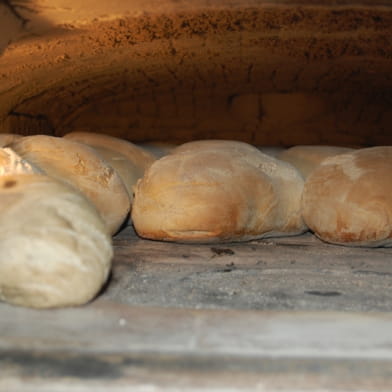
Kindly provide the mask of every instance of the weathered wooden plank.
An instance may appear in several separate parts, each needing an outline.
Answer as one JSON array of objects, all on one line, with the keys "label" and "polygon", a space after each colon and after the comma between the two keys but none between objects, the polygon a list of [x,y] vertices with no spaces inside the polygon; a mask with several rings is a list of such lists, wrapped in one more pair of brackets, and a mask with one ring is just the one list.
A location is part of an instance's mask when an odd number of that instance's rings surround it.
[{"label": "weathered wooden plank", "polygon": [[[13,367],[13,375],[0,379],[0,390],[6,392],[43,392],[132,391],[153,392],[170,391],[243,391],[298,392],[310,391],[317,392],[389,392],[392,387],[389,370],[392,363],[379,361],[309,360],[277,360],[269,358],[260,360],[253,358],[233,361],[229,358],[200,357],[184,358],[174,358],[170,356],[150,355],[104,355],[89,356],[66,354],[51,355],[23,354],[11,354],[6,366]],[[22,372],[18,365],[19,361],[29,364],[29,368],[24,367]],[[1,361],[3,367],[6,361]]]},{"label": "weathered wooden plank", "polygon": [[364,360],[371,359],[392,360],[392,314],[380,313],[308,312],[267,312],[232,310],[201,310],[128,306],[100,299],[85,307],[48,310],[35,310],[1,304],[0,337],[0,350],[6,350],[48,352],[103,353],[120,354],[124,353],[155,352],[189,355],[236,355],[254,357],[314,358],[314,357]]},{"label": "weathered wooden plank", "polygon": [[1,305],[0,335],[0,391],[33,391],[37,390],[70,391],[105,390],[126,390],[131,386],[137,390],[208,390],[213,387],[219,390],[278,390],[387,391],[392,388],[392,316],[384,314],[320,313],[191,310],[130,307],[101,300],[83,308],[48,311],[37,311]]}]

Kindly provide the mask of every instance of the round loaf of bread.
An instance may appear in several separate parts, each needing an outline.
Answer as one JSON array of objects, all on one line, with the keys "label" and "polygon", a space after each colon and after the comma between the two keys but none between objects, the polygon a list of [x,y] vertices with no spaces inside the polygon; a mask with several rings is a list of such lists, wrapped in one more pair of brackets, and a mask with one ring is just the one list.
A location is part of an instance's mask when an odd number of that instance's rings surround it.
[{"label": "round loaf of bread", "polygon": [[132,219],[136,230],[139,235],[146,238],[182,242],[206,242],[241,241],[272,236],[299,234],[306,229],[300,213],[300,203],[303,184],[303,180],[297,170],[290,165],[263,154],[255,148],[245,143],[226,141],[191,142],[178,148],[174,153],[154,162],[137,184],[132,212]]},{"label": "round loaf of bread", "polygon": [[303,176],[305,178],[327,158],[354,150],[350,148],[334,146],[310,145],[298,145],[300,146],[295,146],[282,151],[276,155],[276,157],[291,164],[298,169]]},{"label": "round loaf of bread", "polygon": [[111,239],[104,223],[93,205],[82,195],[73,188],[44,175],[34,174],[11,174],[0,176],[0,299],[12,304],[40,308],[68,306],[83,304],[94,298],[108,277],[112,255]]},{"label": "round loaf of bread", "polygon": [[146,168],[150,166],[155,159],[153,155],[141,148],[128,141],[107,135],[88,132],[72,132],[65,135],[64,138],[88,145],[96,150],[118,173],[122,179],[132,200],[133,196],[133,188],[137,180],[143,176]]},{"label": "round loaf of bread", "polygon": [[9,145],[16,153],[42,170],[48,175],[71,185],[78,189],[94,204],[106,223],[111,234],[117,232],[129,213],[130,207],[130,200],[126,188],[117,172],[101,157],[91,148],[83,144],[62,138],[40,135],[25,137]]},{"label": "round loaf of bread", "polygon": [[322,162],[320,166],[313,171],[305,183],[302,202],[303,216],[308,226],[321,239],[331,243],[355,246],[392,246],[392,147],[373,147],[359,150],[329,158]]}]

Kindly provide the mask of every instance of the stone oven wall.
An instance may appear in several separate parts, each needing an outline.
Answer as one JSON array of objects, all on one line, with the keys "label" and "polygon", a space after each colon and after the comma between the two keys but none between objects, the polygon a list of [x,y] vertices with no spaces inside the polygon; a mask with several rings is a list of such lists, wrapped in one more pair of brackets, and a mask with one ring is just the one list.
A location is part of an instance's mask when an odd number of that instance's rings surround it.
[{"label": "stone oven wall", "polygon": [[179,142],[207,138],[227,138],[268,145],[327,144],[362,146],[392,143],[391,125],[392,121],[392,1],[313,1],[200,0],[93,1],[3,0],[0,4],[2,54],[0,58],[0,131],[27,134],[44,133],[58,135],[80,129],[112,134],[134,141],[158,140]]}]

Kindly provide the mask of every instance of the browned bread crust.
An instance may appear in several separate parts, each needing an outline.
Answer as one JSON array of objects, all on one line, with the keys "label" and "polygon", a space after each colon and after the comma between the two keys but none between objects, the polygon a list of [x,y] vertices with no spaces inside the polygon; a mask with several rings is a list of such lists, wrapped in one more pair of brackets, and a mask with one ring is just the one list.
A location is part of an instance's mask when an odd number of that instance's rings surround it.
[{"label": "browned bread crust", "polygon": [[392,147],[373,147],[359,150],[329,158],[321,163],[319,167],[312,172],[305,184],[302,202],[303,216],[310,229],[323,240],[332,243],[355,246],[392,246]]},{"label": "browned bread crust", "polygon": [[276,157],[291,164],[299,170],[305,179],[315,169],[320,165],[323,160],[336,155],[352,151],[354,150],[350,148],[334,146],[314,145],[298,145],[290,148],[279,153]]},{"label": "browned bread crust", "polygon": [[119,175],[91,148],[83,144],[62,138],[40,135],[25,137],[11,144],[10,147],[23,158],[44,171],[47,175],[70,184],[83,193],[97,209],[106,223],[109,231],[113,234],[117,231],[129,213],[130,207],[130,200],[126,189]]},{"label": "browned bread crust", "polygon": [[263,154],[255,148],[245,143],[226,141],[205,141],[188,143],[176,149],[173,154],[162,158],[154,163],[147,171],[143,179],[139,181],[136,187],[132,215],[133,222],[138,234],[145,238],[184,242],[206,242],[241,241],[277,235],[289,235],[301,233],[306,229],[300,214],[300,203],[303,181],[297,170],[290,165]]}]

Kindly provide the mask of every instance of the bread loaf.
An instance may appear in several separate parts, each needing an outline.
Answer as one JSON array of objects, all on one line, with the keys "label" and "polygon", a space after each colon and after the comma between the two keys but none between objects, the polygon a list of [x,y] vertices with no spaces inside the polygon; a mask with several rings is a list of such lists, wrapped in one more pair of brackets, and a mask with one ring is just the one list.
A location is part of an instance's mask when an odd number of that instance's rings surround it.
[{"label": "bread loaf", "polygon": [[228,141],[205,141],[188,143],[177,148],[173,153],[153,163],[136,186],[132,217],[135,228],[139,235],[146,238],[184,242],[205,242],[240,241],[279,235],[291,235],[303,232],[305,228],[300,212],[300,202],[303,185],[303,180],[297,170],[290,165],[263,154],[253,147],[244,143]]},{"label": "bread loaf", "polygon": [[144,169],[135,165],[130,162],[128,158],[122,154],[109,149],[102,148],[96,147],[91,147],[115,170],[122,180],[126,188],[129,198],[131,204],[133,200],[134,187],[138,179],[142,177],[144,173]]},{"label": "bread loaf", "polygon": [[109,272],[112,255],[111,241],[104,223],[95,208],[80,194],[68,185],[57,181],[47,176],[36,174],[8,174],[0,176],[0,299],[13,304],[31,307],[44,308],[84,304],[96,295],[106,280]]},{"label": "bread loaf", "polygon": [[318,167],[322,161],[329,157],[348,152],[354,150],[350,148],[333,146],[309,145],[298,145],[300,146],[295,146],[282,151],[276,155],[276,157],[291,164],[299,170],[305,179],[316,167]]},{"label": "bread loaf", "polygon": [[113,234],[117,231],[129,213],[130,207],[130,200],[126,189],[119,175],[91,148],[85,145],[66,139],[41,135],[24,137],[9,146],[25,159],[44,171],[48,175],[71,185],[83,193],[96,207],[106,223],[109,231]]},{"label": "bread loaf", "polygon": [[329,158],[323,161],[319,167],[314,170],[308,178],[305,184],[302,203],[303,216],[310,229],[314,231],[317,236],[326,241],[337,244],[356,246],[392,246],[392,147],[375,147],[363,149]]},{"label": "bread loaf", "polygon": [[153,155],[141,148],[128,141],[107,135],[87,132],[72,132],[63,136],[70,140],[85,144],[93,148],[118,172],[124,183],[131,199],[133,198],[133,188],[137,180],[143,176],[145,169],[156,159]]}]

